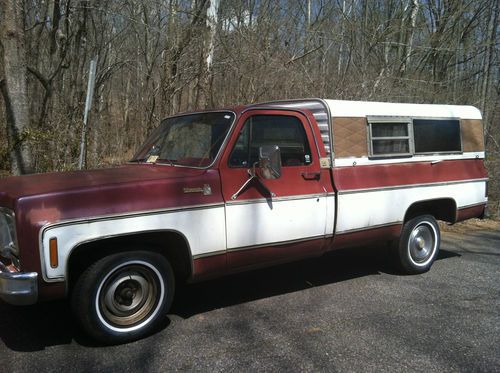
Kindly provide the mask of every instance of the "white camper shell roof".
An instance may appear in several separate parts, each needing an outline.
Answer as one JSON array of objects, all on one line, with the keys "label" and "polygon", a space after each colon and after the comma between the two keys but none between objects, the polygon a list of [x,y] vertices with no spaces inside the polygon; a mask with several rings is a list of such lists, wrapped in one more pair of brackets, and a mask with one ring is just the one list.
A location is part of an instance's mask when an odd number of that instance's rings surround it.
[{"label": "white camper shell roof", "polygon": [[472,119],[483,119],[479,110],[473,106],[451,105],[423,104],[393,103],[362,101],[323,100],[328,106],[332,117],[355,117],[378,116],[422,117],[445,118]]}]

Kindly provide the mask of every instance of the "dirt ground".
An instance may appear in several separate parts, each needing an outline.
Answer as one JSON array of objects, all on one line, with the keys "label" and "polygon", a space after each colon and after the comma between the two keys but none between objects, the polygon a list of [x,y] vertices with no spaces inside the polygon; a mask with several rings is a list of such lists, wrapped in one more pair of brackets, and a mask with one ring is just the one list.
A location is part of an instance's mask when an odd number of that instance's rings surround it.
[{"label": "dirt ground", "polygon": [[443,232],[458,233],[465,234],[472,231],[481,231],[486,230],[500,232],[500,220],[486,219],[469,219],[469,220],[455,224],[451,225],[443,222],[439,222],[440,227]]}]

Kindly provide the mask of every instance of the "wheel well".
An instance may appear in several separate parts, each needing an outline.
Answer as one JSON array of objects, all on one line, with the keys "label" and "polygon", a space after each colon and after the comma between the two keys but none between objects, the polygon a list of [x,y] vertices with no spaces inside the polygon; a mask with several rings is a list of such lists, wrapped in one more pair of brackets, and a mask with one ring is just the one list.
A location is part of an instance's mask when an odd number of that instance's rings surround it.
[{"label": "wheel well", "polygon": [[434,216],[438,220],[447,221],[445,222],[454,223],[456,220],[456,202],[452,199],[446,198],[444,199],[439,199],[422,201],[416,202],[410,206],[406,212],[405,216],[404,221],[405,222],[415,217],[428,214]]},{"label": "wheel well", "polygon": [[103,257],[120,252],[140,250],[147,250],[156,252],[162,255],[168,260],[172,267],[177,281],[181,282],[187,279],[192,273],[192,265],[190,249],[184,236],[176,232],[167,231],[163,232],[151,232],[113,237],[91,242],[85,243],[78,246],[71,252],[67,266],[67,274],[68,278],[67,291],[71,289],[82,272],[92,264]]}]

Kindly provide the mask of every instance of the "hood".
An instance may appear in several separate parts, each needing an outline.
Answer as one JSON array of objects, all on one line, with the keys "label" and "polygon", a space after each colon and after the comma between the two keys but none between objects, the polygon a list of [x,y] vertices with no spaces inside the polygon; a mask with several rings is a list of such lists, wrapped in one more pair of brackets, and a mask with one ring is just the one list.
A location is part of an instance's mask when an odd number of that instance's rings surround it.
[{"label": "hood", "polygon": [[[0,179],[0,206],[15,210],[17,222],[22,225],[37,225],[69,219],[81,219],[109,215],[120,215],[144,211],[159,210],[222,202],[222,197],[218,171],[213,169],[193,169],[150,164],[132,164],[120,167],[100,170],[38,174]],[[210,194],[188,192],[193,189],[202,188],[206,184],[211,190]]]},{"label": "hood", "polygon": [[[220,182],[218,171],[211,169],[195,169],[149,164],[130,164],[121,167],[88,171],[83,171],[37,174],[0,179],[0,205],[15,210],[18,219],[27,215],[33,224],[36,220],[51,221],[73,218],[84,218],[94,216],[161,209],[217,202],[221,201]],[[213,190],[209,196],[198,193],[187,193],[185,189],[199,188],[206,184]]]},{"label": "hood", "polygon": [[203,174],[206,170],[193,169],[150,164],[131,164],[114,168],[83,171],[61,172],[57,172],[16,176],[0,179],[0,205],[5,205],[5,201],[9,205],[18,198],[45,194],[61,193],[74,191],[108,187],[119,184],[128,183],[135,183],[176,178],[190,177]]}]

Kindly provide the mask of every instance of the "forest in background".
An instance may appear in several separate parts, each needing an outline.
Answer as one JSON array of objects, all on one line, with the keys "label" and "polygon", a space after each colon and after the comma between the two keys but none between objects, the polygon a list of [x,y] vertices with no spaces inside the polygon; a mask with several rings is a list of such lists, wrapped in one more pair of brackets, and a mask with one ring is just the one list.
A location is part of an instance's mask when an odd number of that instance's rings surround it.
[{"label": "forest in background", "polygon": [[[293,98],[315,97],[339,99],[423,103],[470,104],[480,108],[484,118],[490,185],[490,211],[500,213],[500,105],[499,0],[106,0],[0,0],[0,87],[2,92],[0,110],[0,170],[16,173],[74,169],[78,168],[90,60],[97,59],[96,82],[85,140],[85,168],[96,168],[126,161],[160,119],[175,112]],[[13,116],[11,110],[22,114]]]}]

